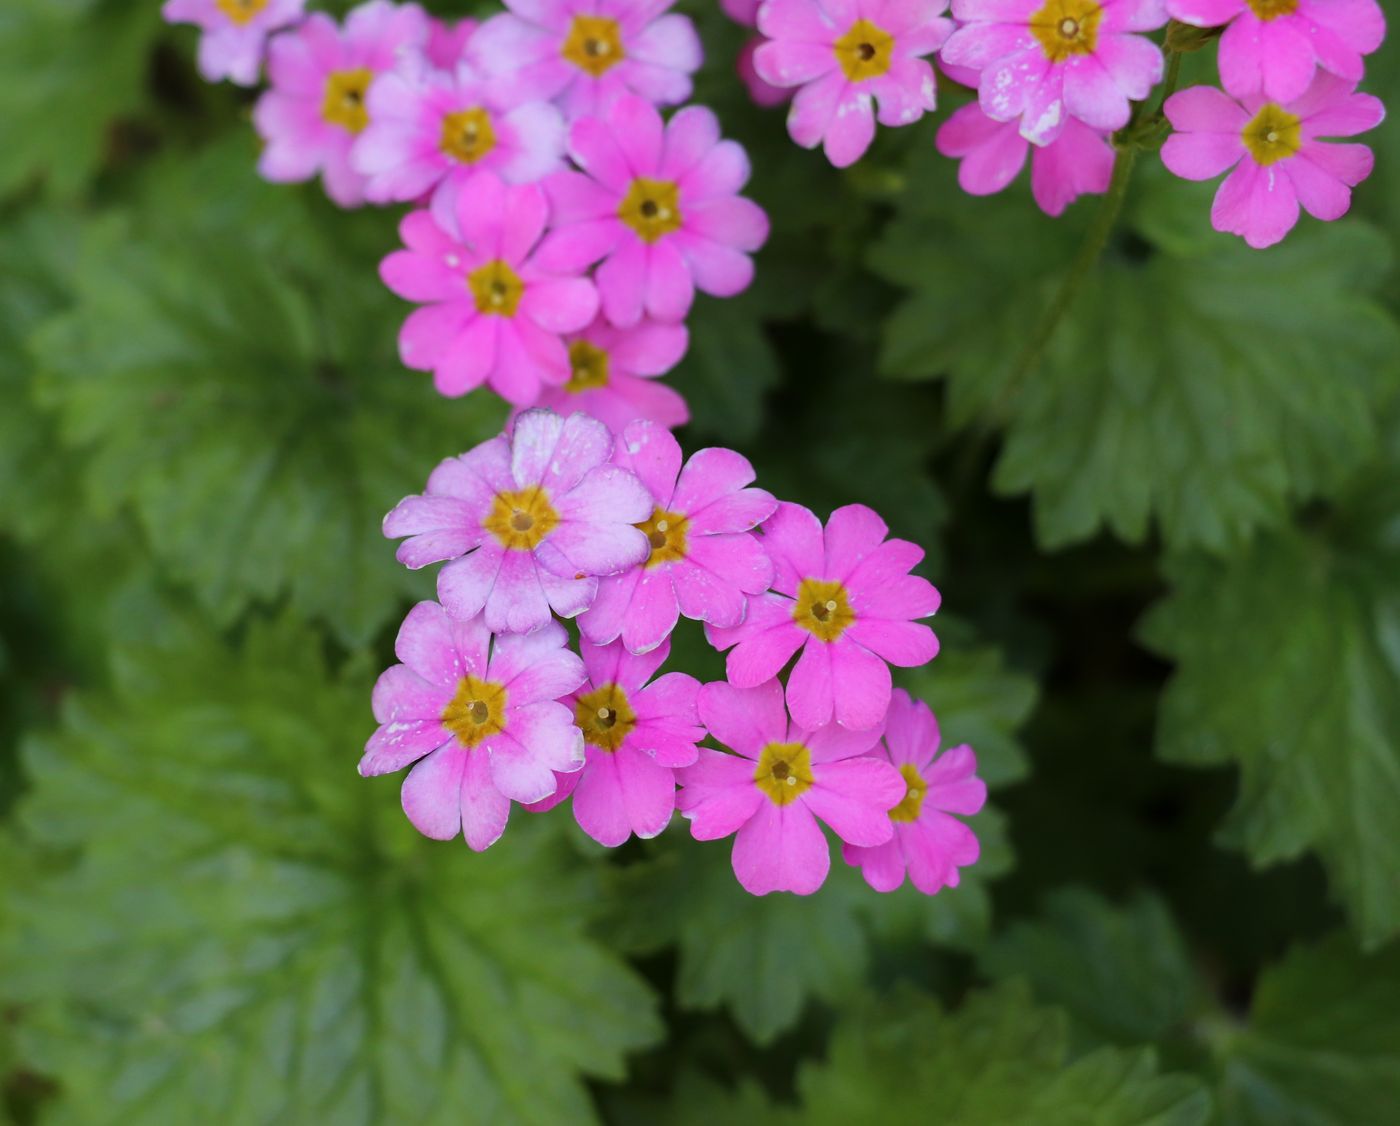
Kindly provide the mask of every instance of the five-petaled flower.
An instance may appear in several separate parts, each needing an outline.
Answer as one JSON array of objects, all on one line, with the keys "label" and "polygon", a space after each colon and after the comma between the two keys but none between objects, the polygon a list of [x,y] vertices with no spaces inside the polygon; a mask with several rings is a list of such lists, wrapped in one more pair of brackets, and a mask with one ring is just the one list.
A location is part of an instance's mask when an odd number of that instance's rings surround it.
[{"label": "five-petaled flower", "polygon": [[201,75],[208,81],[215,82],[226,78],[239,85],[251,86],[256,84],[261,73],[268,36],[274,31],[295,23],[302,18],[305,0],[165,0],[161,13],[166,22],[195,24],[202,32],[198,50],[198,65]]}]

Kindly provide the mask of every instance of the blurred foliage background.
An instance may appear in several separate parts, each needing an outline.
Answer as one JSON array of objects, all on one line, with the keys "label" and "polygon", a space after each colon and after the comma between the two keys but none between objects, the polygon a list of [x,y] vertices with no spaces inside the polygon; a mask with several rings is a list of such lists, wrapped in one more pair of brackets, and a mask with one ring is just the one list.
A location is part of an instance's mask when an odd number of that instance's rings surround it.
[{"label": "blurred foliage background", "polygon": [[[402,820],[394,781],[356,778],[373,683],[406,606],[432,586],[396,565],[378,520],[438,462],[496,431],[504,413],[486,393],[449,403],[394,359],[403,307],[377,281],[375,263],[395,242],[392,212],[339,213],[318,190],[258,183],[248,94],[199,82],[190,29],[163,29],[155,0],[6,0],[0,14],[0,874],[0,1113],[22,1123],[698,1122],[1383,1125],[1400,1122],[1400,338],[1400,113],[1371,137],[1379,167],[1342,223],[1305,223],[1281,248],[1260,254],[1208,229],[1209,188],[1172,180],[1147,156],[1105,258],[1043,350],[1039,325],[1094,211],[1089,199],[1057,223],[1036,211],[1023,184],[992,200],[965,197],[931,144],[936,121],[882,134],[869,158],[843,175],[788,143],[781,115],[750,108],[730,70],[741,36],[709,5],[692,7],[710,53],[697,94],[749,148],[775,230],[750,293],[695,308],[693,348],[676,379],[695,412],[683,443],[737,446],[772,490],[821,510],[861,500],[929,549],[945,652],[905,683],[935,706],[948,741],[974,744],[994,798],[975,822],[985,856],[956,890],[877,896],[840,864],[815,898],[746,897],[731,878],[726,844],[696,847],[679,824],[657,841],[605,854],[560,814],[516,818],[503,841],[484,856],[420,838]],[[713,679],[721,666],[694,631],[677,638],[676,665]],[[1375,57],[1366,88],[1400,100],[1400,50]]]}]

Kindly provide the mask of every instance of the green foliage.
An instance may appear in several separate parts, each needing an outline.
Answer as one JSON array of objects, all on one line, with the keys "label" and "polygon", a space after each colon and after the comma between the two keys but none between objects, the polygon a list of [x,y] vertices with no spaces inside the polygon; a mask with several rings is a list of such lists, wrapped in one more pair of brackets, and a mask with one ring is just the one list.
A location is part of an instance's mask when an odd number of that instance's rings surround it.
[{"label": "green foliage", "polygon": [[597,880],[544,822],[514,826],[506,844],[478,857],[461,845],[424,841],[402,821],[388,780],[377,785],[353,779],[357,745],[366,730],[368,679],[358,667],[339,676],[327,671],[318,635],[293,621],[253,622],[238,647],[224,651],[206,629],[156,605],[146,615],[156,642],[122,649],[115,659],[113,691],[70,700],[59,732],[32,740],[25,761],[34,784],[19,813],[19,832],[46,878],[18,892],[0,969],[0,992],[26,1007],[21,1032],[28,1061],[65,1079],[61,1121],[271,1121],[560,1122],[589,1117],[581,1074],[618,1077],[623,1053],[653,1040],[659,1029],[647,988],[581,930],[597,904]]}]

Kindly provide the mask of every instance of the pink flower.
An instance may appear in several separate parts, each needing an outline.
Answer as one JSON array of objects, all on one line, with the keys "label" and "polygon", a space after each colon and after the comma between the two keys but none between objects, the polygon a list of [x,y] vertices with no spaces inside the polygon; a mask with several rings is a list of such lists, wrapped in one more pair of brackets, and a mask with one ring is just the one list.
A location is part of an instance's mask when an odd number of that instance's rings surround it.
[{"label": "pink flower", "polygon": [[1213,87],[1199,86],[1175,93],[1166,103],[1165,111],[1176,132],[1167,141],[1160,154],[1169,171],[1188,180],[1206,180],[1234,168],[1215,194],[1211,223],[1216,230],[1241,235],[1251,247],[1262,248],[1278,243],[1297,222],[1300,206],[1317,219],[1334,220],[1348,212],[1352,188],[1371,173],[1375,161],[1369,148],[1360,144],[1328,144],[1320,138],[1353,136],[1377,126],[1384,117],[1384,106],[1373,96],[1355,93],[1352,84],[1320,69],[1305,95],[1281,106],[1256,94],[1239,103]]},{"label": "pink flower", "polygon": [[608,463],[614,441],[603,424],[578,413],[565,420],[547,409],[522,412],[510,437],[499,436],[458,457],[445,460],[430,474],[425,495],[407,497],[384,518],[384,534],[390,538],[408,537],[397,551],[397,559],[412,570],[442,560],[454,560],[439,574],[438,593],[443,604],[453,616],[469,619],[484,611],[485,626],[494,633],[528,633],[548,623],[551,609],[563,617],[573,617],[589,606],[597,591],[597,576],[618,573],[639,564],[650,552],[646,535],[636,527],[653,509],[646,488],[627,470]]},{"label": "pink flower", "polygon": [[684,325],[644,321],[626,330],[613,327],[601,316],[587,328],[567,340],[571,369],[570,379],[563,386],[545,386],[537,403],[566,415],[578,410],[598,419],[617,435],[633,420],[650,420],[673,430],[689,421],[689,411],[680,393],[656,379],[676,365],[688,349],[689,335]]},{"label": "pink flower", "polygon": [[429,35],[423,50],[424,59],[432,68],[452,73],[466,60],[468,45],[479,24],[477,20],[466,18],[453,22],[430,17]]},{"label": "pink flower", "polygon": [[749,487],[756,476],[748,460],[731,450],[716,448],[701,449],[682,467],[682,450],[672,433],[651,422],[633,422],[622,433],[614,453],[614,462],[634,473],[650,493],[653,506],[641,528],[648,538],[650,553],[644,564],[600,581],[596,599],[578,623],[582,634],[598,645],[621,637],[627,649],[637,654],[653,650],[669,637],[681,615],[727,628],[743,622],[750,597],[770,588],[774,568],[758,539],[749,533],[777,509],[777,500],[764,490]]},{"label": "pink flower", "polygon": [[703,60],[703,49],[692,22],[685,16],[666,13],[673,0],[647,0],[641,4],[624,0],[506,0],[508,11],[486,20],[473,38],[470,58],[480,70],[506,78],[523,97],[557,101],[569,119],[603,113],[621,96],[631,93],[658,105],[676,105],[689,99],[692,88],[691,76]]},{"label": "pink flower", "polygon": [[558,775],[559,786],[554,795],[530,807],[532,811],[545,811],[572,794],[574,815],[581,828],[597,842],[611,848],[623,844],[632,834],[645,839],[657,836],[668,824],[675,806],[675,769],[693,764],[698,756],[697,744],[706,735],[695,711],[699,682],[684,673],[673,672],[647,683],[669,655],[668,643],[643,656],[630,655],[619,643],[602,648],[583,641],[580,646],[589,679],[572,700],[576,723],[583,733],[587,760],[582,772]]},{"label": "pink flower", "polygon": [[1363,56],[1376,51],[1385,37],[1385,18],[1376,0],[1166,0],[1168,13],[1180,22],[1199,27],[1215,27],[1228,24],[1219,44],[1218,63],[1224,89],[1237,98],[1260,94],[1274,102],[1289,102],[1303,95],[1319,67],[1355,84],[1363,78]]},{"label": "pink flower", "polygon": [[1160,49],[1145,37],[1131,33],[1155,30],[1167,22],[1162,0],[953,0],[953,15],[962,24],[947,41],[941,56],[949,65],[980,70],[979,96],[982,109],[996,121],[1019,120],[1022,136],[1040,146],[1055,140],[1069,118],[1077,118],[1095,130],[1110,132],[1128,124],[1131,100],[1143,100],[1163,75],[1163,58]]},{"label": "pink flower", "polygon": [[1044,146],[1031,146],[1020,134],[1014,122],[995,122],[975,103],[961,107],[940,126],[936,141],[940,154],[961,159],[958,176],[960,186],[970,194],[981,196],[1002,191],[1020,172],[1030,151],[1032,193],[1039,207],[1049,215],[1058,216],[1081,194],[1100,194],[1108,189],[1115,155],[1105,135],[1072,118],[1057,138]]},{"label": "pink flower", "polygon": [[458,192],[452,214],[444,218],[425,209],[409,213],[400,224],[400,235],[407,248],[390,254],[380,263],[381,278],[396,295],[423,306],[408,316],[399,335],[399,352],[405,367],[433,371],[436,389],[446,396],[459,396],[485,383],[511,403],[527,406],[538,400],[543,384],[562,385],[570,378],[570,362],[563,334],[582,329],[596,316],[599,298],[592,282],[572,271],[545,268],[534,251],[548,220],[548,205],[543,189],[537,184],[506,187],[493,173],[480,172]]},{"label": "pink flower", "polygon": [[762,542],[775,566],[774,591],[750,600],[746,620],[733,629],[707,627],[707,636],[718,650],[734,649],[727,661],[727,678],[738,687],[752,687],[776,676],[796,652],[801,654],[787,682],[787,702],[796,723],[813,730],[834,721],[851,730],[870,730],[883,722],[891,698],[891,678],[887,662],[906,668],[928,663],[939,649],[932,629],[913,621],[936,613],[940,596],[930,582],[907,573],[923,558],[923,550],[906,540],[885,540],[888,528],[874,511],[859,504],[836,509],[825,529],[809,509],[785,502],[763,527]]},{"label": "pink flower", "polygon": [[761,0],[720,0],[720,6],[725,15],[731,20],[741,26],[749,28],[757,28],[758,10],[761,5]]},{"label": "pink flower", "polygon": [[789,101],[794,93],[791,89],[772,85],[762,78],[755,67],[754,56],[765,41],[762,36],[754,36],[745,42],[737,58],[736,65],[736,72],[746,89],[752,102],[762,108],[774,108]]},{"label": "pink flower", "polygon": [[782,890],[805,895],[816,891],[825,880],[830,864],[828,844],[816,820],[826,823],[845,843],[871,847],[890,840],[894,831],[888,813],[906,793],[903,777],[888,761],[866,756],[878,743],[881,727],[853,733],[833,725],[812,732],[789,722],[779,681],[773,680],[743,689],[724,682],[709,683],[699,691],[699,717],[712,736],[736,753],[730,755],[702,748],[697,763],[678,772],[682,787],[677,803],[696,840],[714,840],[736,833],[731,862],[740,884],[755,896]]},{"label": "pink flower", "polygon": [[759,76],[776,87],[799,87],[788,117],[789,134],[798,145],[812,149],[822,142],[827,158],[837,167],[849,166],[866,151],[874,137],[877,100],[881,125],[906,126],[936,107],[936,81],[932,66],[921,57],[935,52],[952,32],[952,22],[941,17],[948,0],[794,0],[765,0],[758,12],[758,29],[771,41],[759,47],[753,59]]},{"label": "pink flower", "polygon": [[305,0],[165,0],[161,14],[168,23],[192,23],[202,30],[198,51],[198,68],[206,81],[215,82],[227,78],[238,85],[251,86],[257,83],[262,66],[266,39],[272,32],[301,20]]},{"label": "pink flower", "polygon": [[567,632],[555,622],[531,634],[493,638],[480,616],[466,621],[454,618],[435,602],[421,602],[411,610],[398,635],[395,651],[401,662],[383,673],[373,689],[373,712],[380,726],[368,741],[358,772],[367,777],[390,773],[417,762],[402,786],[402,803],[409,820],[426,836],[447,841],[462,832],[469,846],[479,852],[495,842],[505,830],[510,801],[535,802],[555,792],[557,772],[577,771],[584,763],[583,740],[568,705],[559,701],[582,684],[586,672],[580,659],[566,648]]},{"label": "pink flower", "polygon": [[426,66],[408,67],[381,76],[369,90],[367,106],[371,122],[354,143],[351,165],[366,179],[366,197],[372,204],[415,200],[433,190],[432,208],[441,227],[452,230],[457,196],[461,188],[482,172],[491,172],[512,183],[531,183],[563,167],[565,125],[557,107],[542,101],[515,103],[499,95],[497,86],[478,78],[464,64],[454,72],[437,71]]},{"label": "pink flower", "polygon": [[760,207],[737,194],[749,177],[749,163],[739,144],[721,139],[715,114],[700,106],[690,106],[678,112],[665,127],[657,110],[639,97],[621,97],[604,118],[586,118],[573,123],[569,138],[570,154],[584,172],[559,172],[546,181],[556,225],[542,250],[542,257],[558,268],[578,270],[602,259],[596,275],[605,316],[619,327],[631,327],[647,315],[663,321],[681,321],[689,310],[696,289],[717,296],[731,296],[743,290],[753,278],[753,263],[748,256],[766,241],[769,221]]},{"label": "pink flower", "polygon": [[385,0],[370,0],[350,12],[343,29],[323,13],[312,14],[294,30],[279,34],[270,43],[268,69],[271,88],[261,96],[254,110],[254,123],[266,144],[258,164],[262,177],[273,182],[305,181],[320,173],[330,199],[344,207],[356,206],[364,201],[364,180],[350,165],[350,150],[355,139],[370,123],[365,99],[374,77],[394,66],[398,60],[420,50],[428,35],[428,18],[416,4],[396,5]]},{"label": "pink flower", "polygon": [[977,862],[980,851],[975,833],[952,814],[971,816],[980,811],[986,800],[986,784],[976,777],[976,757],[966,744],[939,754],[939,726],[926,703],[914,700],[902,689],[895,689],[886,723],[883,750],[900,772],[906,786],[904,797],[889,813],[895,835],[888,842],[868,848],[845,843],[842,854],[847,863],[861,868],[867,883],[878,892],[890,892],[902,885],[907,873],[917,890],[929,895],[959,883],[959,869]]}]

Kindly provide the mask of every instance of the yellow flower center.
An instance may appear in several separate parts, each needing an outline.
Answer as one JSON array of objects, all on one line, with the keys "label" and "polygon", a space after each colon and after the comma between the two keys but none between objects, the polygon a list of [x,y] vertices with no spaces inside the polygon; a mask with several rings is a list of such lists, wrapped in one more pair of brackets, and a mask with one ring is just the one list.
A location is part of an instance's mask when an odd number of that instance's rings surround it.
[{"label": "yellow flower center", "polygon": [[649,519],[635,526],[647,536],[652,551],[644,566],[650,568],[685,558],[687,547],[686,531],[689,519],[684,515],[656,508]]},{"label": "yellow flower center", "polygon": [[1292,156],[1301,149],[1301,118],[1272,103],[1266,103],[1245,127],[1241,135],[1243,142],[1255,161],[1262,166],[1267,166]]},{"label": "yellow flower center", "polygon": [[899,771],[905,780],[907,789],[904,797],[889,813],[891,820],[897,822],[913,822],[918,818],[924,798],[928,788],[928,783],[919,773],[916,767],[911,763],[900,764]]},{"label": "yellow flower center", "polygon": [[617,684],[609,684],[579,697],[576,709],[576,722],[582,731],[586,743],[609,753],[615,752],[635,727],[637,720],[624,691]]},{"label": "yellow flower center", "polygon": [[1095,50],[1099,26],[1103,16],[1103,8],[1093,0],[1048,0],[1030,19],[1030,30],[1039,42],[1046,57],[1053,62],[1062,62],[1073,56],[1090,54]]},{"label": "yellow flower center", "polygon": [[496,259],[470,272],[467,279],[478,311],[483,314],[514,316],[524,291],[524,284],[516,273],[504,261]]},{"label": "yellow flower center", "polygon": [[576,15],[560,52],[565,59],[594,77],[598,77],[625,58],[620,29],[616,20],[598,16]]},{"label": "yellow flower center", "polygon": [[496,144],[496,138],[489,113],[479,106],[450,113],[443,118],[440,150],[461,163],[470,164],[475,163],[493,150]]},{"label": "yellow flower center", "polygon": [[823,641],[835,641],[856,619],[850,607],[847,593],[840,583],[809,578],[802,581],[793,610],[793,621]]},{"label": "yellow flower center", "polygon": [[339,126],[352,133],[359,133],[369,125],[369,116],[364,104],[366,92],[374,77],[374,72],[365,68],[332,71],[327,78],[321,110],[322,116],[327,123]]},{"label": "yellow flower center", "polygon": [[248,23],[261,11],[267,6],[269,0],[215,0],[217,7],[234,23],[240,25]]},{"label": "yellow flower center", "polygon": [[1248,0],[1249,6],[1254,13],[1260,20],[1267,21],[1283,16],[1292,14],[1297,8],[1299,0]]},{"label": "yellow flower center", "polygon": [[507,695],[504,686],[469,675],[461,680],[452,698],[442,714],[441,723],[466,747],[474,747],[483,740],[504,730]]},{"label": "yellow flower center", "polygon": [[756,785],[775,805],[784,806],[794,801],[814,784],[809,751],[804,745],[795,743],[783,744],[775,743],[765,746],[753,776]]},{"label": "yellow flower center", "polygon": [[495,536],[502,545],[510,550],[532,550],[559,524],[559,517],[549,500],[548,495],[540,485],[532,485],[522,490],[500,493],[494,498],[491,511],[483,522],[483,527]]},{"label": "yellow flower center", "polygon": [[856,21],[845,34],[834,42],[833,49],[841,69],[849,80],[856,82],[882,76],[888,71],[892,61],[893,37],[875,24],[863,18]]},{"label": "yellow flower center", "polygon": [[678,187],[674,182],[640,178],[633,180],[619,208],[618,216],[647,243],[652,243],[683,226],[678,200]]},{"label": "yellow flower center", "polygon": [[571,367],[571,377],[565,385],[565,390],[573,393],[577,393],[606,386],[609,378],[609,358],[607,352],[584,340],[576,340],[570,345],[569,356]]}]

